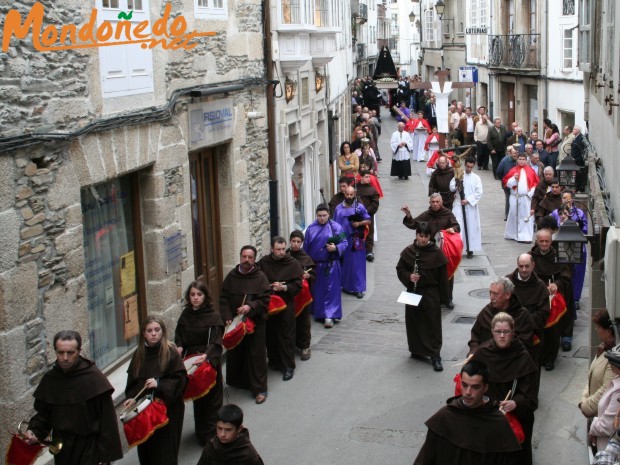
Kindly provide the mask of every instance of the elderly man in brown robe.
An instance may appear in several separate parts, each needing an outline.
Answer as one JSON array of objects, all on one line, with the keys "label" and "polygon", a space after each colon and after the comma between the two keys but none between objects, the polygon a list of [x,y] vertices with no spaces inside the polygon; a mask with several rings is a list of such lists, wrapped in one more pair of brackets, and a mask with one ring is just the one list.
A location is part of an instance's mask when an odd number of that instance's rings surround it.
[{"label": "elderly man in brown robe", "polygon": [[271,242],[271,253],[261,258],[258,264],[270,283],[272,293],[282,298],[286,305],[285,309],[274,315],[270,315],[267,321],[266,341],[268,361],[270,366],[281,370],[283,374],[283,380],[287,381],[293,378],[295,366],[294,348],[295,344],[295,311],[294,297],[301,291],[303,270],[299,262],[286,253],[286,239],[281,236],[275,236]]},{"label": "elderly man in brown robe", "polygon": [[65,330],[54,335],[53,344],[57,359],[51,370],[45,373],[33,395],[35,399],[34,407],[37,413],[30,419],[26,436],[26,441],[32,444],[45,439],[53,430],[53,438],[62,442],[62,447],[59,454],[54,456],[55,465],[98,465],[120,459],[123,455],[112,396],[114,389],[106,377],[98,370],[93,361],[84,358],[80,355],[82,343],[81,335],[75,331]]},{"label": "elderly man in brown robe", "polygon": [[532,317],[526,308],[524,308],[514,294],[514,284],[507,277],[503,277],[492,283],[489,288],[490,302],[480,311],[472,327],[470,339],[468,343],[469,347],[469,354],[474,353],[481,344],[486,341],[492,339],[491,322],[493,318],[497,313],[502,312],[509,314],[513,318],[515,323],[514,334],[527,348],[533,348],[534,324]]},{"label": "elderly man in brown robe", "polygon": [[[431,238],[435,239],[437,235],[441,230],[446,230],[449,234],[460,233],[460,226],[456,218],[450,209],[444,207],[442,196],[438,193],[432,193],[429,198],[430,208],[416,217],[414,219],[406,203],[400,210],[406,215],[403,219],[403,223],[407,228],[417,230],[418,225],[422,222],[427,222],[431,229]],[[453,292],[454,280],[450,278],[449,283],[448,300],[446,305],[449,310],[454,308],[452,297]]]},{"label": "elderly man in brown robe", "polygon": [[257,252],[256,248],[250,245],[242,246],[240,254],[240,262],[238,266],[231,270],[224,280],[219,300],[222,317],[227,326],[235,315],[244,315],[250,318],[255,324],[255,331],[251,334],[246,334],[240,344],[227,352],[226,371],[226,381],[229,385],[250,390],[254,396],[257,404],[263,404],[267,398],[267,381],[266,336],[266,318],[270,295],[270,287],[269,282],[263,272],[255,264]]},{"label": "elderly man in brown robe", "polygon": [[[556,262],[557,252],[552,246],[552,232],[546,229],[541,229],[536,234],[536,244],[529,252],[535,263],[535,270],[537,275],[547,286],[548,292],[552,297],[557,291],[564,299],[567,313],[573,312],[574,300],[572,296],[571,275],[571,269],[569,265]],[[560,347],[560,332],[558,319],[562,315],[552,315],[545,325],[542,349],[542,359],[541,363],[547,371],[553,370],[555,361]]]},{"label": "elderly man in brown robe", "polygon": [[550,214],[562,206],[562,187],[557,178],[553,178],[550,183],[549,188],[541,200],[537,204],[535,214],[537,229],[541,229],[542,219]]},{"label": "elderly man in brown robe", "polygon": [[535,215],[536,224],[539,225],[539,222],[542,218],[538,212],[540,203],[544,198],[546,193],[551,191],[551,183],[554,178],[553,171],[552,167],[546,167],[543,171],[543,175],[535,189],[534,193],[532,197],[530,215]]},{"label": "elderly man in brown robe", "polygon": [[428,188],[429,196],[434,193],[438,193],[442,196],[443,206],[448,209],[452,210],[455,194],[450,189],[450,182],[455,176],[454,168],[450,165],[446,156],[440,156],[437,161],[437,167],[433,172],[430,179]]}]

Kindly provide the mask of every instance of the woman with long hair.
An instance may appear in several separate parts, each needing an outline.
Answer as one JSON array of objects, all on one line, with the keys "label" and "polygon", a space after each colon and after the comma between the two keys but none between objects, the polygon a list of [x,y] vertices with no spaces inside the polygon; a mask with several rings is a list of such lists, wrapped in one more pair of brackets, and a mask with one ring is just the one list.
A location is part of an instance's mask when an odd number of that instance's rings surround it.
[{"label": "woman with long hair", "polygon": [[341,154],[338,158],[338,166],[340,170],[340,175],[348,177],[353,178],[357,175],[359,168],[359,159],[357,155],[351,150],[351,144],[347,141],[341,143],[340,150],[340,154]]},{"label": "woman with long hair", "polygon": [[179,318],[175,331],[175,341],[178,353],[183,357],[198,355],[195,364],[210,363],[217,372],[216,384],[211,389],[209,393],[193,401],[195,430],[196,437],[200,445],[204,446],[208,440],[215,436],[216,432],[217,412],[223,403],[223,385],[220,360],[223,350],[222,342],[224,331],[224,325],[220,313],[214,308],[207,284],[199,279],[189,284],[186,291],[183,311]]},{"label": "woman with long hair", "polygon": [[126,408],[131,402],[133,398],[146,386],[146,394],[164,402],[167,408],[168,424],[158,429],[144,442],[138,446],[138,457],[141,465],[177,465],[180,439],[182,431],[184,412],[183,393],[187,383],[187,376],[185,368],[174,344],[168,341],[166,327],[160,316],[150,315],[142,322],[138,346],[133,356],[127,371],[128,377],[125,392],[127,399],[125,403]]}]

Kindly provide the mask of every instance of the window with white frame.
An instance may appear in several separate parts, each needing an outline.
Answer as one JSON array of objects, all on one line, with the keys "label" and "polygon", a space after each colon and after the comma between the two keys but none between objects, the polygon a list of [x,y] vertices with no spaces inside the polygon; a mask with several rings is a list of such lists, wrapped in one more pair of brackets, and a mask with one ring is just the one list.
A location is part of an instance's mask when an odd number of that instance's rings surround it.
[{"label": "window with white frame", "polygon": [[563,0],[563,13],[561,13],[565,16],[571,16],[575,14],[575,0]]},{"label": "window with white frame", "polygon": [[567,28],[563,30],[562,47],[562,68],[567,70],[573,68],[573,31]]},{"label": "window with white frame", "polygon": [[424,26],[424,37],[426,41],[432,42],[436,40],[436,34],[435,23],[434,10],[430,9],[424,12],[425,19]]},{"label": "window with white frame", "polygon": [[470,17],[470,27],[477,27],[481,25],[480,12],[480,0],[471,0]]},{"label": "window with white frame", "polygon": [[588,71],[591,63],[591,8],[590,6],[591,0],[582,0],[579,4],[580,11],[579,16],[579,38],[578,42],[579,58],[580,67],[585,71]]},{"label": "window with white frame", "polygon": [[305,77],[301,79],[301,101],[302,105],[309,105],[309,77]]},{"label": "window with white frame", "polygon": [[282,24],[300,24],[301,22],[300,0],[282,0]]},{"label": "window with white frame", "polygon": [[614,42],[615,32],[615,16],[616,0],[607,0],[604,18],[605,24],[605,32],[606,36],[605,38],[603,71],[605,75],[610,77],[614,75],[614,54],[616,47]]},{"label": "window with white frame", "polygon": [[227,0],[194,0],[195,14],[196,18],[201,19],[227,19],[228,15]]},{"label": "window with white frame", "polygon": [[536,34],[537,29],[536,20],[536,2],[539,0],[530,0],[529,17],[530,15],[529,28],[529,33],[532,34]]},{"label": "window with white frame", "polygon": [[[142,48],[140,43],[100,47],[98,48],[102,98],[109,98],[149,93],[154,91],[152,50]],[[142,21],[150,21],[149,8],[149,0],[97,0],[96,5],[99,14],[97,16],[99,25],[105,20],[110,23],[114,29],[118,21],[118,13],[132,11],[130,23],[138,23]],[[142,32],[150,34],[150,26]]]},{"label": "window with white frame", "polygon": [[328,0],[315,0],[314,25],[318,27],[330,27],[329,20],[329,11]]}]

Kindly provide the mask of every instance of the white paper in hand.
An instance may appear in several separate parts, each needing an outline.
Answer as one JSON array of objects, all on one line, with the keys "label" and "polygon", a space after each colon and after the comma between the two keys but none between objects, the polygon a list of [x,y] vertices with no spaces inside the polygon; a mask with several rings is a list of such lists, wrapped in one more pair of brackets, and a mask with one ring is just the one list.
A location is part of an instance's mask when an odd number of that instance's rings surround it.
[{"label": "white paper in hand", "polygon": [[407,305],[418,306],[422,298],[422,295],[417,294],[404,291],[402,291],[398,299],[397,300],[398,303],[402,303]]}]

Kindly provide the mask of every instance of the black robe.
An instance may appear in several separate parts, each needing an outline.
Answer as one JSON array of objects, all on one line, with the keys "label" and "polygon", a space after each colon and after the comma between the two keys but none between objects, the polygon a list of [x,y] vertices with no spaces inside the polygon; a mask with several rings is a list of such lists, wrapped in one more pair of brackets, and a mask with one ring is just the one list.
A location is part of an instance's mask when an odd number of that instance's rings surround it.
[{"label": "black robe", "polygon": [[518,339],[514,339],[508,348],[502,349],[497,347],[494,340],[487,341],[481,345],[475,353],[473,359],[485,363],[489,370],[489,395],[498,400],[504,400],[509,392],[512,391],[510,398],[517,405],[513,412],[522,425],[525,436],[518,462],[521,465],[532,465],[532,457],[531,442],[534,420],[534,413],[538,405],[538,367],[525,348]]},{"label": "black robe", "polygon": [[236,440],[228,444],[224,444],[216,437],[210,440],[204,448],[197,465],[263,465],[262,459],[250,441],[248,429],[243,428],[239,434]]},{"label": "black robe", "polygon": [[[409,351],[413,354],[421,356],[439,357],[442,344],[441,303],[447,303],[449,288],[447,270],[447,259],[443,253],[431,239],[427,246],[419,247],[416,241],[402,251],[396,269],[399,280],[406,287],[408,292],[414,292],[423,296],[418,307],[406,305],[405,319]],[[410,275],[414,272],[416,261],[420,278],[416,286],[410,280]]]},{"label": "black robe", "polygon": [[146,394],[152,393],[154,397],[162,400],[166,404],[169,421],[167,425],[159,429],[146,441],[138,446],[138,457],[141,465],[176,465],[178,461],[179,446],[182,432],[184,413],[184,404],[183,395],[187,382],[187,373],[181,358],[173,346],[169,347],[170,358],[166,368],[162,370],[159,363],[160,344],[154,347],[145,346],[145,358],[137,375],[133,374],[138,352],[135,352],[127,371],[128,375],[127,385],[125,391],[127,398],[133,398],[140,392],[149,378],[155,378],[159,381],[157,388],[153,390],[147,390]]},{"label": "black robe", "polygon": [[[304,350],[310,348],[311,340],[311,310],[312,304],[306,306],[296,318],[295,323],[295,346],[301,350]],[[290,255],[301,265],[305,272],[309,273],[308,283],[311,290],[316,276],[315,268],[316,266],[312,258],[302,249],[295,252],[289,250]]]},{"label": "black robe", "polygon": [[224,321],[232,320],[242,303],[249,305],[251,309],[247,316],[255,322],[255,329],[253,334],[245,336],[240,344],[231,350],[227,351],[226,372],[226,381],[229,385],[241,388],[250,389],[254,395],[267,391],[267,364],[265,350],[265,322],[270,295],[270,286],[265,274],[256,267],[248,273],[242,274],[236,266],[226,277],[223,283],[219,301],[221,314]]},{"label": "black robe", "polygon": [[97,465],[101,462],[119,460],[123,455],[116,415],[111,395],[114,389],[107,379],[97,368],[93,362],[80,356],[75,369],[66,373],[56,365],[44,375],[33,395],[35,399],[34,407],[37,413],[31,418],[28,428],[41,440],[45,439],[53,428],[53,438],[63,441],[61,452],[55,456],[55,464],[60,465]]},{"label": "black robe", "polygon": [[430,208],[415,218],[405,217],[404,216],[403,223],[407,228],[415,230],[421,222],[428,222],[431,228],[431,238],[435,238],[436,234],[441,230],[453,228],[455,232],[460,232],[460,228],[459,224],[451,210],[443,207],[439,211],[434,211]]},{"label": "black robe", "polygon": [[224,325],[219,312],[209,303],[198,309],[194,309],[189,306],[185,307],[177,323],[175,331],[175,342],[177,346],[183,348],[183,357],[199,354],[206,354],[208,362],[216,369],[217,373],[216,385],[211,389],[207,395],[193,401],[195,433],[199,441],[203,444],[216,434],[217,411],[223,404],[223,381],[220,360],[223,350],[222,342],[224,331]]},{"label": "black robe", "polygon": [[271,254],[261,258],[258,264],[270,283],[278,282],[283,283],[287,286],[286,291],[273,292],[285,301],[287,308],[269,317],[267,323],[266,345],[269,365],[281,369],[295,369],[295,355],[294,351],[295,333],[294,297],[301,291],[303,269],[299,263],[287,253],[281,260],[276,260]]},{"label": "black robe", "polygon": [[505,416],[499,411],[497,403],[488,398],[483,405],[477,408],[469,408],[463,405],[461,396],[449,398],[446,405],[442,408],[425,423],[428,428],[426,440],[414,461],[414,465],[517,465],[518,454],[521,448]]}]

